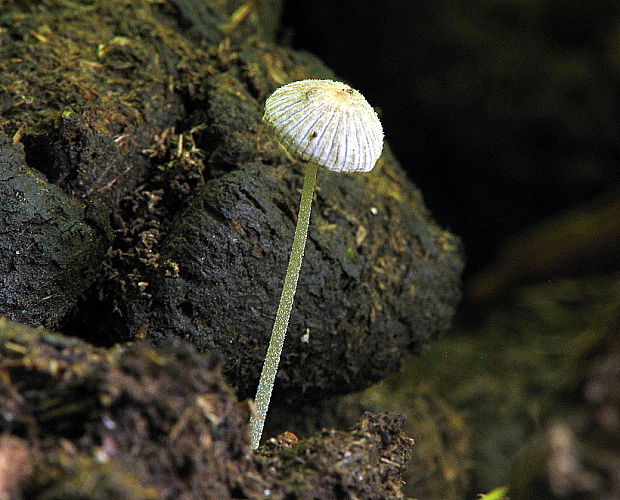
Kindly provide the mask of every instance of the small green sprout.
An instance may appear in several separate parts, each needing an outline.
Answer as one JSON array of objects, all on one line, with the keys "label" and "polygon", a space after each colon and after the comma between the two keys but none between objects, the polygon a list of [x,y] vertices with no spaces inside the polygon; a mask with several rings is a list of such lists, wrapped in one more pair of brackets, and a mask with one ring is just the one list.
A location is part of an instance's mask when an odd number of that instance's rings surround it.
[{"label": "small green sprout", "polygon": [[498,487],[486,494],[480,494],[479,500],[507,500],[508,487]]}]

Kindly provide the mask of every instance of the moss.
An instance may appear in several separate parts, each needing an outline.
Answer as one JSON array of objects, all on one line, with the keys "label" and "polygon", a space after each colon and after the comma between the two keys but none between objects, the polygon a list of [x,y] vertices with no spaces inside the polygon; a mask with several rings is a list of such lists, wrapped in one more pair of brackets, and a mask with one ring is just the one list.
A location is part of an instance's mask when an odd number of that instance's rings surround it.
[{"label": "moss", "polygon": [[[4,76],[1,89],[5,94],[2,124],[10,135],[18,126],[30,130],[36,130],[51,118],[56,117],[69,110],[82,109],[94,104],[108,111],[108,117],[101,117],[101,127],[116,122],[121,115],[140,117],[142,100],[136,98],[154,84],[161,85],[167,81],[166,61],[161,61],[161,55],[154,57],[153,47],[159,47],[158,52],[163,52],[162,46],[174,47],[181,54],[185,45],[173,30],[154,20],[152,7],[146,2],[128,2],[114,0],[105,4],[93,2],[80,5],[67,1],[39,3],[7,2],[0,20],[12,42],[2,45],[0,69]],[[148,32],[150,44],[145,44],[139,36]]]},{"label": "moss", "polygon": [[164,350],[156,351],[144,344],[108,350],[95,348],[81,341],[40,330],[34,330],[0,319],[0,405],[1,409],[0,428],[4,433],[20,437],[28,442],[33,464],[32,474],[24,487],[28,498],[174,498],[192,491],[202,491],[206,497],[228,498],[236,487],[252,497],[258,497],[257,483],[245,476],[257,472],[250,457],[245,418],[236,407],[233,393],[225,384],[218,364],[214,359],[202,357],[186,344],[176,344]]},{"label": "moss", "polygon": [[69,498],[77,500],[106,500],[112,498],[122,500],[152,500],[163,498],[161,489],[142,485],[139,477],[128,470],[126,466],[116,461],[102,462],[90,457],[73,452],[61,451],[57,454],[51,454],[47,456],[44,462],[40,462],[30,477],[22,486],[21,493],[23,497],[35,500],[64,500]]},{"label": "moss", "polygon": [[370,415],[366,413],[350,431],[324,431],[319,435],[294,443],[284,438],[272,439],[259,449],[265,473],[278,478],[285,490],[300,500],[319,498],[354,498],[385,499],[402,498],[400,475],[414,441],[402,435],[403,417],[393,414]]},{"label": "moss", "polygon": [[[349,491],[397,499],[399,476],[410,444],[392,416],[349,433],[319,435],[306,447],[311,456],[300,469],[296,452],[283,451],[283,463],[263,475],[257,472],[265,464],[249,459],[244,416],[234,406],[234,399],[213,359],[173,337],[188,337],[203,351],[220,351],[225,361],[223,368],[242,394],[252,392],[266,342],[280,257],[285,258],[298,195],[299,166],[291,164],[269,140],[260,123],[260,102],[282,80],[332,75],[314,56],[265,43],[260,22],[278,2],[145,1],[79,2],[52,0],[42,3],[14,2],[2,4],[0,70],[4,73],[1,127],[24,147],[28,169],[75,201],[100,202],[110,210],[113,239],[98,282],[78,302],[62,330],[102,344],[147,338],[153,342],[107,350],[45,332],[23,333],[18,326],[7,324],[2,363],[10,377],[0,380],[5,430],[27,440],[42,454],[36,456],[32,492],[89,492],[88,477],[99,475],[106,487],[122,496],[157,491],[164,499],[200,490],[218,499],[233,496],[261,497],[267,487],[275,498],[321,488],[328,499],[343,494],[342,474]],[[458,241],[434,226],[415,187],[407,183],[397,162],[388,151],[377,174],[358,181],[326,179],[317,196],[317,227],[331,227],[329,235],[314,228],[309,261],[318,292],[307,284],[282,380],[294,396],[326,394],[364,386],[398,366],[403,355],[415,351],[449,322],[459,297],[458,284],[462,263]],[[336,463],[339,443],[354,450],[361,462]],[[90,212],[93,227],[103,231],[107,216]],[[83,469],[90,472],[72,482],[60,476]],[[368,481],[357,485],[354,471],[361,466]],[[244,259],[234,270],[226,266],[235,258]],[[322,354],[323,364],[312,363],[315,353]],[[291,477],[283,487],[278,475]]]},{"label": "moss", "polygon": [[524,444],[557,410],[558,401],[572,400],[582,371],[582,362],[574,362],[585,352],[592,339],[592,327],[618,295],[620,283],[613,277],[585,280],[563,280],[515,289],[509,302],[488,312],[479,327],[462,327],[432,344],[417,361],[407,364],[402,374],[387,382],[388,391],[397,390],[399,380],[420,380],[440,394],[463,415],[466,425],[471,429],[472,439],[474,484],[478,491],[491,489],[506,482],[516,453]]},{"label": "moss", "polygon": [[143,343],[108,350],[93,347],[85,342],[40,330],[35,330],[0,319],[0,428],[4,437],[0,442],[0,457],[11,451],[13,464],[20,465],[18,479],[10,485],[13,496],[41,500],[117,498],[121,499],[180,498],[262,498],[337,499],[344,493],[371,499],[402,498],[400,475],[414,442],[404,435],[402,417],[388,414],[364,416],[351,431],[325,431],[299,442],[290,434],[268,441],[258,456],[252,455],[247,430],[247,417],[238,410],[233,393],[224,382],[217,360],[198,354],[188,343],[176,342],[158,351]]},{"label": "moss", "polygon": [[416,379],[414,382],[408,377],[409,373],[405,370],[370,388],[360,395],[362,405],[373,411],[383,410],[400,411],[406,418],[406,433],[416,441],[403,478],[406,484],[402,487],[406,495],[416,498],[455,500],[465,498],[469,486],[472,463],[472,445],[470,437],[470,431],[461,414],[440,397],[437,390]]}]

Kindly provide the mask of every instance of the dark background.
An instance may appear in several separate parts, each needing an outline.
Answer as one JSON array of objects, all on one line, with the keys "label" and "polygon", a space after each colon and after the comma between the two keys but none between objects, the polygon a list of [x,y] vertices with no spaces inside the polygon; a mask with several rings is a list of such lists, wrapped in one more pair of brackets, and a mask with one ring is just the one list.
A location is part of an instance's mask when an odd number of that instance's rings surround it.
[{"label": "dark background", "polygon": [[296,48],[308,50],[318,55],[343,79],[362,92],[373,106],[380,107],[387,140],[412,179],[421,189],[437,221],[464,239],[470,275],[494,258],[505,239],[544,218],[570,209],[605,192],[620,180],[619,153],[620,3],[615,0],[571,1],[489,0],[381,0],[317,0],[286,2],[281,38]]}]

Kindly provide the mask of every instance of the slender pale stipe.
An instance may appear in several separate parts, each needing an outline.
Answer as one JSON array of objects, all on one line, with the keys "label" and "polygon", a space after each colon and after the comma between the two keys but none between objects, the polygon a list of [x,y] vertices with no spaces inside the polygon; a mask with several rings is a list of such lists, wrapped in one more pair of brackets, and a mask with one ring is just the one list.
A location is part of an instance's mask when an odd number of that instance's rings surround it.
[{"label": "slender pale stipe", "polygon": [[374,110],[360,93],[343,83],[329,80],[303,80],[280,87],[266,101],[263,121],[278,141],[291,156],[307,163],[299,212],[289,263],[272,333],[261,375],[255,400],[256,412],[250,419],[251,441],[253,448],[257,448],[260,441],[290,317],[304,252],[309,223],[313,193],[319,166],[338,172],[367,172],[372,170],[383,149],[383,132],[381,124]]},{"label": "slender pale stipe", "polygon": [[306,168],[298,219],[295,231],[291,252],[280,301],[268,349],[263,367],[255,400],[256,410],[250,421],[251,435],[252,448],[258,448],[269,404],[271,395],[291,312],[304,253],[310,216],[313,193],[317,175],[318,165],[310,163]]}]

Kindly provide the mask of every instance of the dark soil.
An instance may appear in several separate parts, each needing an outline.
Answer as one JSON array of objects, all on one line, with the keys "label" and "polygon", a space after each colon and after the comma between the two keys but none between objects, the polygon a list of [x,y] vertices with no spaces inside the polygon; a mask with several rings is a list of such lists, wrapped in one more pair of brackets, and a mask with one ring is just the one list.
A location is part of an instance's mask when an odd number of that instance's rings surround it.
[{"label": "dark soil", "polygon": [[[76,266],[72,253],[66,253],[41,297],[68,297],[32,311],[23,307],[22,290],[0,284],[0,292],[6,297],[3,315],[31,325],[45,325],[103,346],[144,337],[159,344],[173,336],[188,339],[201,350],[220,353],[226,376],[241,398],[253,395],[270,333],[293,233],[303,166],[291,162],[267,134],[260,120],[263,101],[278,85],[294,79],[333,76],[315,57],[273,45],[270,30],[261,21],[277,15],[278,2],[242,5],[235,2],[97,2],[81,7],[59,0],[37,8],[28,3],[10,3],[2,9],[6,43],[2,47],[3,113],[0,127],[26,152],[22,167],[78,203],[101,228],[110,220],[112,241],[90,239],[82,266]],[[307,251],[279,378],[277,398],[292,401],[304,397],[348,392],[365,387],[398,368],[403,357],[417,352],[433,335],[447,328],[460,295],[459,282],[463,263],[458,239],[435,225],[425,208],[419,191],[409,182],[387,146],[374,172],[366,176],[320,173]],[[0,258],[7,270],[15,251],[25,254],[29,242],[9,237]],[[36,257],[31,257],[14,274],[18,283],[29,281],[41,269]],[[12,226],[13,236],[27,230],[28,219]],[[8,206],[10,193],[5,193],[0,203]]]},{"label": "dark soil", "polygon": [[400,476],[413,442],[402,433],[402,417],[365,415],[353,430],[345,432],[327,431],[307,440],[297,441],[293,434],[269,441],[256,455],[252,453],[246,428],[247,416],[239,408],[234,394],[224,381],[219,360],[199,354],[190,344],[177,340],[165,348],[156,350],[144,343],[111,350],[95,348],[84,342],[0,320],[0,374],[0,427],[5,437],[0,441],[0,457],[10,453],[12,458],[0,472],[0,490],[15,498],[42,499],[146,499],[311,498],[402,498]]},{"label": "dark soil", "polygon": [[[8,0],[0,6],[0,313],[22,324],[56,331],[33,330],[0,318],[0,457],[15,457],[0,473],[0,492],[12,497],[33,499],[100,498],[402,498],[400,476],[413,441],[405,437],[399,416],[365,416],[352,431],[325,431],[298,442],[287,434],[256,455],[249,449],[245,415],[235,401],[253,394],[271,329],[295,223],[303,166],[291,161],[265,131],[260,119],[264,100],[276,87],[294,79],[334,77],[318,58],[273,44],[281,6],[279,1],[143,0],[134,1]],[[373,173],[361,176],[320,173],[305,261],[278,381],[276,399],[290,403],[360,390],[387,375],[449,325],[457,303],[463,260],[459,240],[433,222],[416,187],[409,181],[387,146]]]},{"label": "dark soil", "polygon": [[15,317],[26,323],[54,328],[59,326],[67,312],[73,308],[79,298],[95,281],[102,271],[102,263],[112,236],[109,221],[109,212],[100,204],[85,203],[68,195],[55,185],[47,182],[41,173],[27,167],[22,144],[13,144],[5,135],[0,135],[0,316]]}]

